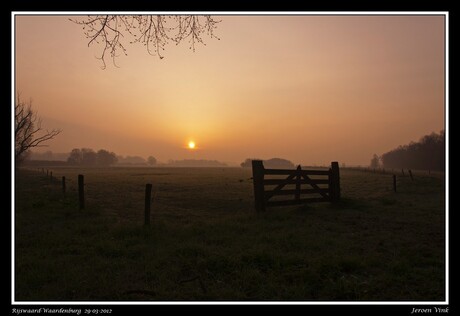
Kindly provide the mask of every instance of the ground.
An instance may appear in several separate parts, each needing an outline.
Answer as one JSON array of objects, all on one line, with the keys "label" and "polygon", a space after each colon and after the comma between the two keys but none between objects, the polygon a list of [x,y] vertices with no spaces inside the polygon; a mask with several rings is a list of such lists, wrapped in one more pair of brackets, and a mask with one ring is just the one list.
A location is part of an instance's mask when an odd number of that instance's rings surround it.
[{"label": "ground", "polygon": [[[15,300],[20,301],[133,301],[212,301],[216,300],[247,301],[291,300],[300,301],[443,301],[445,297],[445,175],[425,172],[414,172],[414,180],[399,174],[397,193],[393,192],[392,175],[341,169],[342,200],[338,204],[320,203],[289,207],[269,208],[263,213],[255,213],[251,169],[232,168],[94,168],[46,167],[53,171],[53,183],[39,170],[18,169],[15,176],[14,235]],[[153,196],[151,226],[143,226],[145,183],[153,183]],[[86,208],[79,211],[76,185],[77,177],[80,173],[85,175]],[[66,176],[67,188],[64,196],[61,186],[61,176]]]}]

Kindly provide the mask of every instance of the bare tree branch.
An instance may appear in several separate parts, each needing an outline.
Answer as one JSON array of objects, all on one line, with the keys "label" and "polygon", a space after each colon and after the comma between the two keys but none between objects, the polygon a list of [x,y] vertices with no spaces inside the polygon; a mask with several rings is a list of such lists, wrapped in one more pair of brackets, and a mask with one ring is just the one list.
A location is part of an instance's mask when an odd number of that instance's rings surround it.
[{"label": "bare tree branch", "polygon": [[102,64],[102,70],[106,68],[107,53],[116,67],[115,59],[119,50],[127,57],[127,52],[125,40],[130,44],[142,43],[146,48],[147,52],[151,55],[157,55],[160,59],[164,58],[161,52],[165,50],[165,46],[170,42],[178,44],[187,39],[189,44],[189,48],[195,51],[195,45],[198,43],[205,45],[202,38],[205,33],[208,37],[220,39],[214,33],[218,23],[220,22],[208,15],[204,16],[190,15],[183,16],[179,15],[168,16],[162,15],[100,15],[96,16],[89,16],[69,20],[81,26],[90,46],[95,43],[102,45],[101,52],[97,58],[101,60]]},{"label": "bare tree branch", "polygon": [[32,109],[32,100],[28,103],[22,102],[18,93],[15,108],[15,161],[18,163],[23,160],[27,152],[32,148],[46,146],[44,143],[52,139],[62,132],[58,129],[48,130],[44,131],[41,126],[42,121]]}]

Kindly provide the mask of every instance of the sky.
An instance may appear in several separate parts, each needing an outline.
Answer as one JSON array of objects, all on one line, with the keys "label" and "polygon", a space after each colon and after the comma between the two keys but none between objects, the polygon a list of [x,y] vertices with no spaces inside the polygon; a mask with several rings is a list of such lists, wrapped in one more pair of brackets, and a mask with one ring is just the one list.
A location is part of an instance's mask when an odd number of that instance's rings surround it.
[{"label": "sky", "polygon": [[[101,46],[89,45],[80,26],[68,20],[72,16],[16,16],[15,20],[15,88],[23,100],[31,100],[46,128],[60,128],[63,132],[38,151],[68,152],[74,148],[106,149],[121,155],[155,156],[159,161],[186,159],[206,159],[238,164],[248,158],[286,158],[297,164],[312,165],[327,165],[332,161],[353,165],[368,165],[374,153],[380,155],[400,145],[419,140],[424,135],[444,129],[445,101],[445,16],[401,15],[320,16],[316,15],[288,16],[252,15],[214,16],[220,21],[215,33],[221,40],[202,37],[206,45],[198,45],[193,53],[186,42],[166,46],[163,59],[149,55],[142,45],[126,45],[128,56],[117,57],[117,68],[108,59],[106,70],[97,58]],[[192,150],[187,148],[188,141],[194,141],[197,147]]]}]

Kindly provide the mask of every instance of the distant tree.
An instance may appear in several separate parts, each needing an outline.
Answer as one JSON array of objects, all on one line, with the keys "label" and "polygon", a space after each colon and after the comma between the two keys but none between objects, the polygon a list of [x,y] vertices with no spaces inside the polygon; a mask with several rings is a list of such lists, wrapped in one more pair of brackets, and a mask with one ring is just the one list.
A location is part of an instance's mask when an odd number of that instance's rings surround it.
[{"label": "distant tree", "polygon": [[101,149],[96,153],[93,149],[87,148],[83,148],[79,149],[74,147],[70,153],[67,162],[74,165],[85,165],[89,166],[93,165],[108,166],[113,164],[117,162],[117,157],[115,153],[107,151],[108,150]]},{"label": "distant tree", "polygon": [[379,159],[380,161],[380,159],[378,155],[374,154],[372,160],[371,158],[370,167],[373,168],[378,168],[380,165]]},{"label": "distant tree", "polygon": [[150,155],[147,159],[148,164],[154,166],[152,165],[156,165],[157,163],[157,159],[155,157],[151,156]]},{"label": "distant tree", "polygon": [[146,164],[146,160],[142,157],[138,156],[128,156],[124,157],[122,156],[118,156],[118,164],[126,164],[131,165],[133,164],[142,165]]},{"label": "distant tree", "polygon": [[31,150],[30,160],[39,161],[67,161],[70,153],[58,153],[50,151],[42,152],[43,153],[32,151]]},{"label": "distant tree", "polygon": [[246,158],[248,159],[244,159],[246,160],[239,165],[244,168],[248,168],[252,167],[252,160],[254,159]]},{"label": "distant tree", "polygon": [[55,138],[59,134],[62,132],[58,129],[47,130],[43,130],[41,126],[42,121],[37,114],[32,108],[32,103],[30,100],[28,103],[21,101],[19,94],[18,94],[15,105],[15,160],[18,164],[24,160],[28,152],[31,148],[45,146],[44,143]]},{"label": "distant tree", "polygon": [[82,164],[85,165],[95,165],[97,162],[97,156],[96,152],[92,149],[88,148],[83,148],[81,149],[82,157]]},{"label": "distant tree", "polygon": [[411,142],[406,145],[402,145],[390,151],[383,154],[381,158],[384,168],[403,168],[433,170],[445,170],[445,150],[446,146],[445,141],[445,133],[443,129],[439,134],[433,133],[424,136],[417,142]]},{"label": "distant tree", "polygon": [[67,161],[68,163],[73,165],[77,165],[82,163],[82,153],[80,149],[76,148],[74,148],[70,153],[68,158]]},{"label": "distant tree", "polygon": [[118,159],[117,158],[115,153],[102,149],[100,149],[97,153],[97,164],[101,166],[109,166],[116,163]]},{"label": "distant tree", "polygon": [[293,168],[296,166],[290,161],[285,159],[279,158],[274,158],[264,161],[264,166],[267,168],[283,168],[290,169],[288,168]]},{"label": "distant tree", "polygon": [[126,43],[133,44],[139,43],[145,46],[149,55],[158,55],[160,59],[164,58],[160,51],[164,51],[166,44],[172,41],[177,45],[188,38],[189,44],[189,48],[195,51],[195,45],[198,43],[205,45],[202,38],[203,34],[219,39],[214,33],[218,23],[220,22],[208,15],[203,16],[193,15],[175,15],[171,16],[159,15],[93,15],[69,20],[75,23],[82,26],[83,32],[88,40],[88,46],[96,43],[101,45],[101,52],[97,58],[103,62],[102,69],[106,68],[107,53],[116,67],[115,60],[120,50],[127,57]]},{"label": "distant tree", "polygon": [[[293,168],[296,166],[290,161],[285,159],[279,158],[272,158],[267,160],[263,160],[264,167],[269,168]],[[244,168],[248,168],[252,167],[252,160],[261,160],[259,159],[252,159],[248,158],[239,165]]]}]

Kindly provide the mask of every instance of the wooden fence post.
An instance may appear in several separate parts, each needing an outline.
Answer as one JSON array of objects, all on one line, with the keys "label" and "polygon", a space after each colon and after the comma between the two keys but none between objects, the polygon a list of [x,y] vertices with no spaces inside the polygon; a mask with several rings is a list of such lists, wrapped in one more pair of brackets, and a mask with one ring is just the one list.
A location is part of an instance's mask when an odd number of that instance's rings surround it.
[{"label": "wooden fence post", "polygon": [[331,200],[334,202],[339,201],[341,196],[340,189],[340,177],[339,166],[338,162],[331,162],[331,174],[332,180],[330,186],[332,183],[332,191]]},{"label": "wooden fence post", "polygon": [[297,168],[296,182],[295,199],[295,200],[300,201],[301,185],[301,167],[299,164]]},{"label": "wooden fence post", "polygon": [[332,168],[329,168],[329,184],[328,182],[329,190],[329,197],[331,202],[335,201],[334,200],[335,195],[334,176],[332,170]]},{"label": "wooden fence post", "polygon": [[50,172],[50,183],[52,183],[53,179],[53,174],[51,170]]},{"label": "wooden fence post", "polygon": [[151,198],[152,184],[146,184],[145,191],[145,198],[144,221],[144,225],[150,225],[150,221],[151,203]]},{"label": "wooden fence post", "polygon": [[67,194],[66,193],[66,181],[65,176],[62,176],[62,187],[63,195]]},{"label": "wooden fence post", "polygon": [[408,172],[412,181],[414,180],[413,177],[411,169],[409,169]]},{"label": "wooden fence post", "polygon": [[259,160],[252,160],[253,183],[254,187],[255,208],[257,212],[261,212],[265,211],[265,207],[264,184],[264,170],[263,161]]},{"label": "wooden fence post", "polygon": [[78,183],[79,201],[79,210],[84,209],[85,205],[84,200],[84,176],[82,175],[78,175]]},{"label": "wooden fence post", "polygon": [[404,169],[401,169],[402,175],[403,176],[405,176]]},{"label": "wooden fence post", "polygon": [[393,174],[393,186],[394,192],[397,192],[396,181],[396,176],[397,175]]}]

